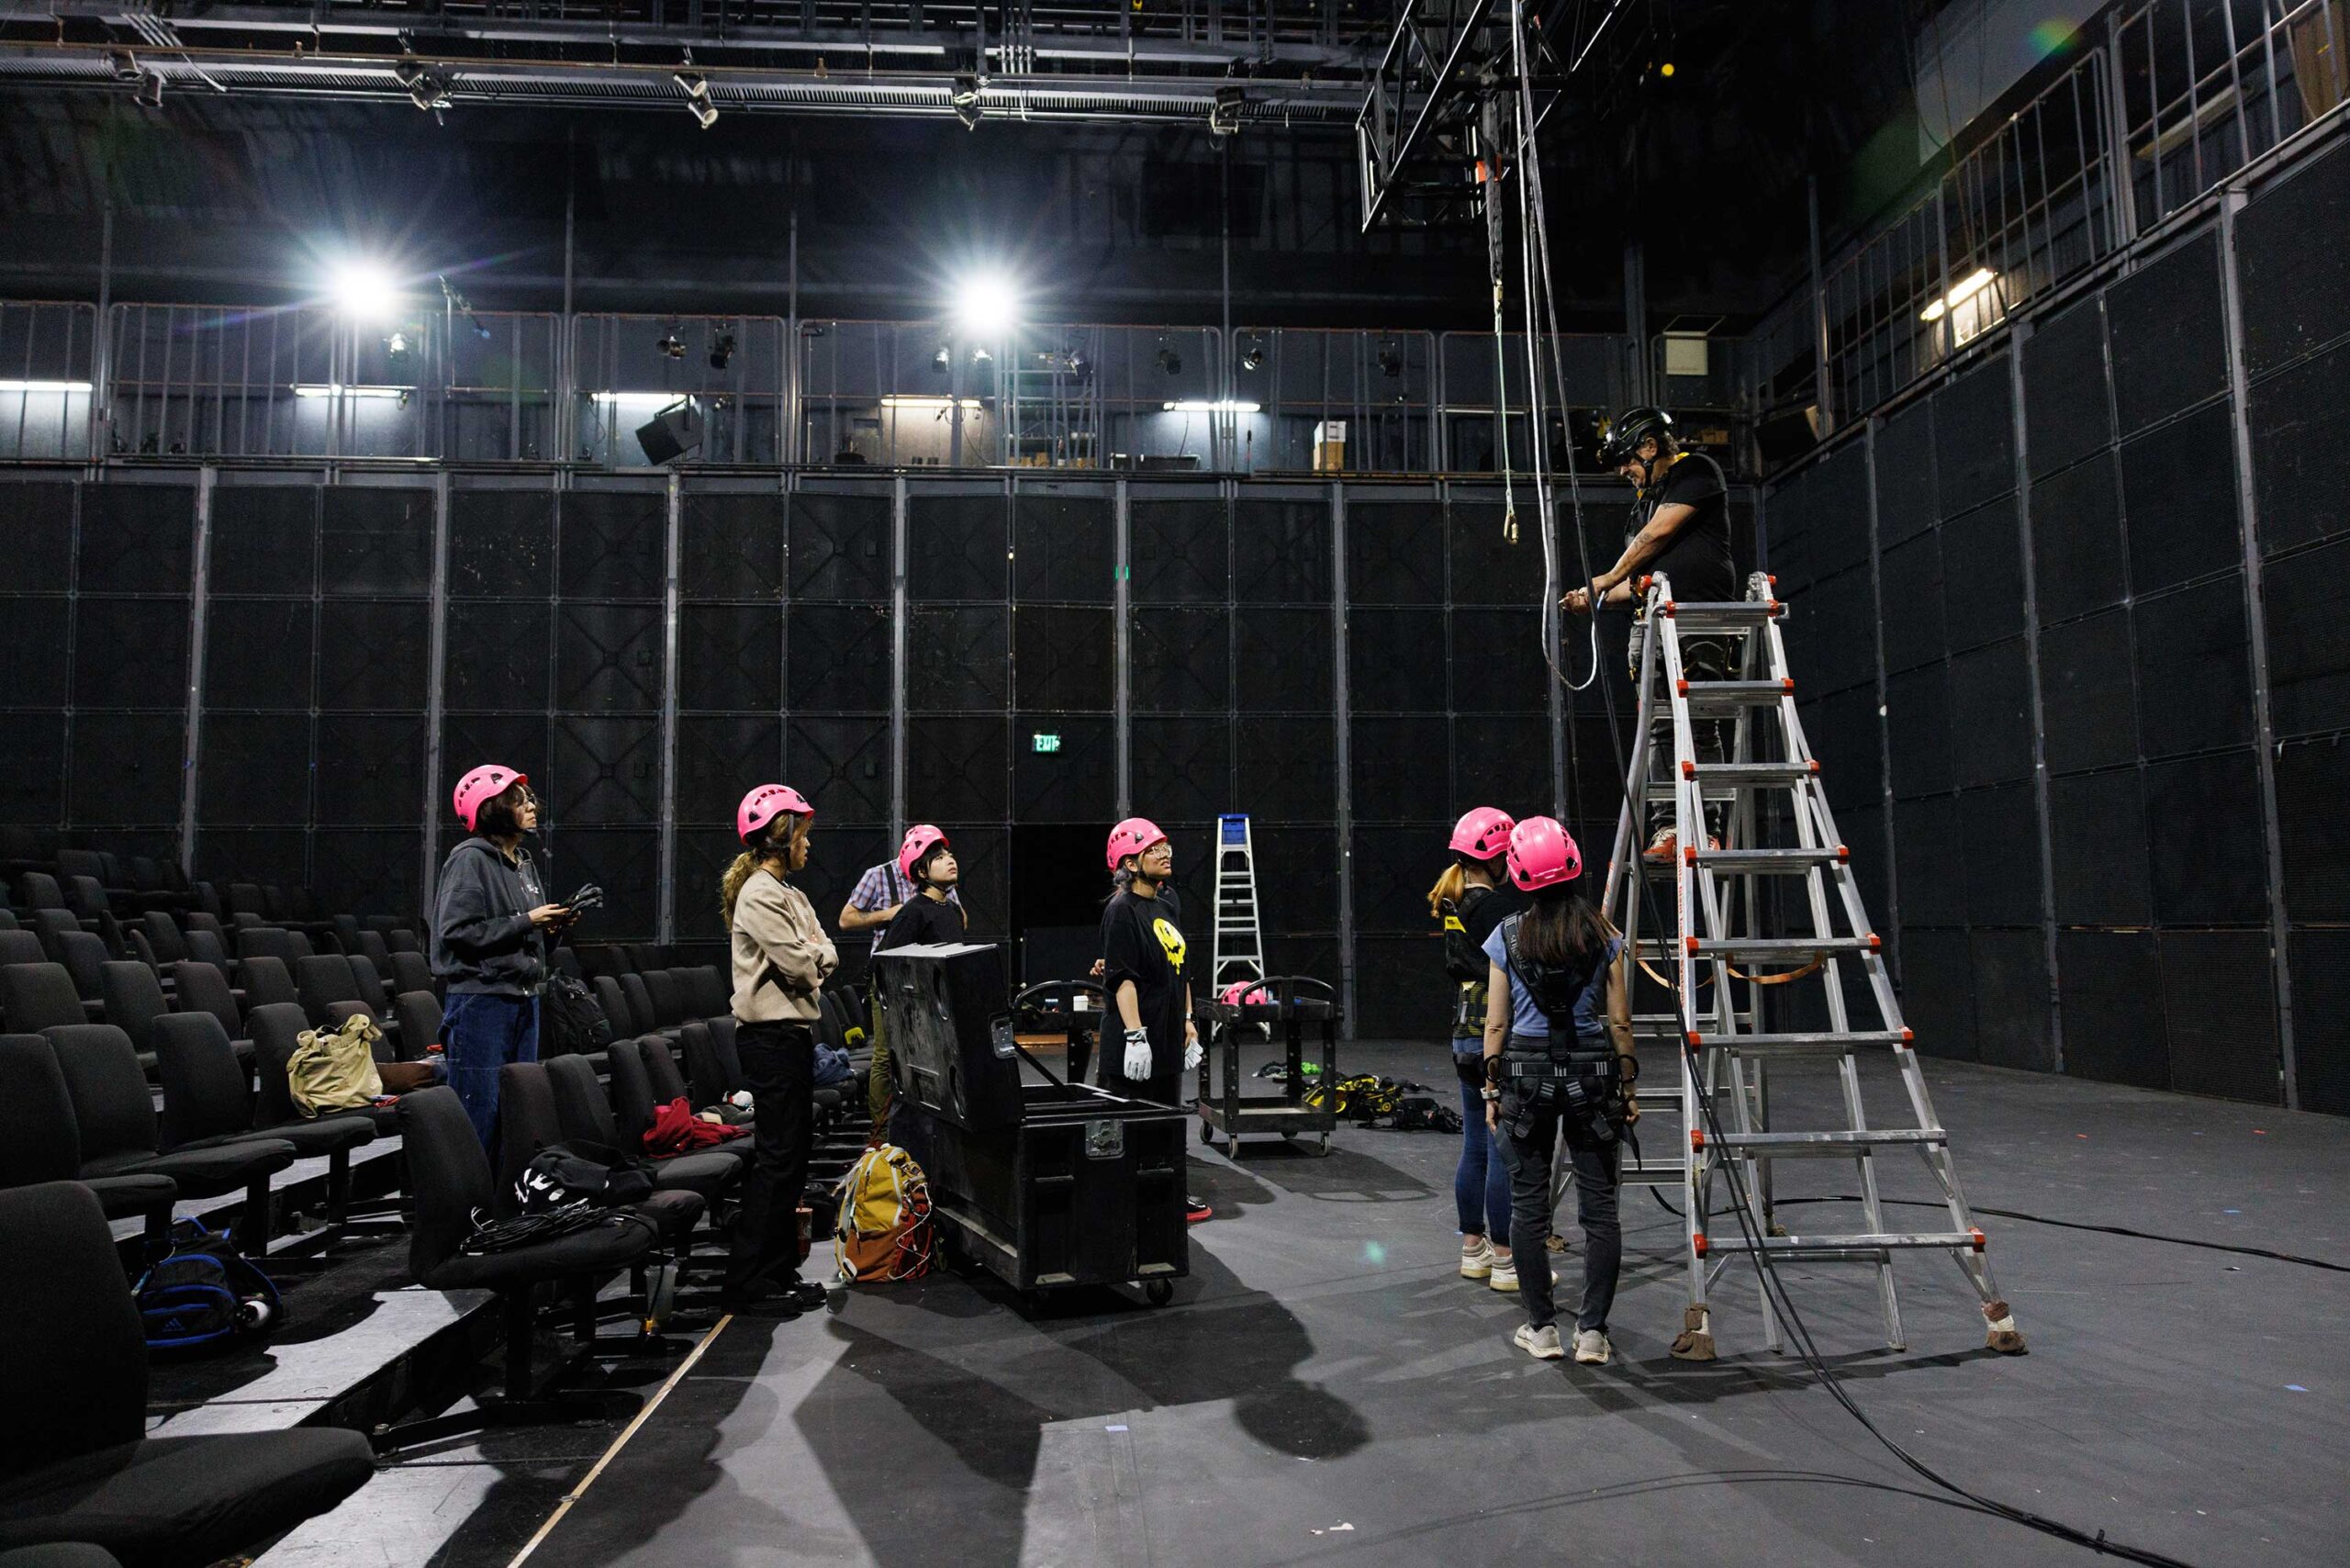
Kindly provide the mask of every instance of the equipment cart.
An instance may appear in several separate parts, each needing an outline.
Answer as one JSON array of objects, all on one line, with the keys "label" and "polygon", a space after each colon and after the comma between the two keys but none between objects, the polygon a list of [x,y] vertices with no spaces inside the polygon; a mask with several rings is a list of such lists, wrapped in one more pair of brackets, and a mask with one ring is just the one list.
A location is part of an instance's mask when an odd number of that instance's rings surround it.
[{"label": "equipment cart", "polygon": [[[1342,1012],[1331,985],[1310,977],[1284,975],[1249,984],[1237,1005],[1212,999],[1203,1008],[1211,1030],[1199,1071],[1200,1140],[1207,1144],[1224,1136],[1228,1154],[1237,1159],[1242,1135],[1277,1134],[1288,1140],[1302,1135],[1318,1135],[1320,1153],[1326,1154],[1338,1118],[1329,1097],[1312,1095],[1317,1085],[1337,1083],[1336,1040]],[[1260,1025],[1285,1047],[1287,1073],[1275,1094],[1243,1094],[1242,1036],[1255,1031]],[[1306,1074],[1305,1037],[1309,1025],[1319,1029],[1318,1080]],[[1220,1069],[1221,1092],[1213,1081]]]},{"label": "equipment cart", "polygon": [[1056,1074],[1019,1044],[1015,1008],[1005,1000],[1002,954],[992,945],[957,944],[895,947],[874,958],[901,1095],[916,1113],[914,1154],[927,1172],[934,1220],[950,1249],[1028,1294],[1080,1285],[1134,1283],[1157,1305],[1171,1298],[1173,1280],[1188,1274],[1182,1110],[1105,1092]]}]

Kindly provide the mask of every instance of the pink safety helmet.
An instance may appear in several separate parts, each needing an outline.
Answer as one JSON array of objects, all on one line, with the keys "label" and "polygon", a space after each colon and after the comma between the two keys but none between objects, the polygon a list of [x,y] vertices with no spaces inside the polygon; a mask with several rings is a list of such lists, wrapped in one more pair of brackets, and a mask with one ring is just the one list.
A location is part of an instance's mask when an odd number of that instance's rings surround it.
[{"label": "pink safety helmet", "polygon": [[1218,1001],[1225,1006],[1263,1005],[1270,1004],[1274,1000],[1269,991],[1262,985],[1253,985],[1246,980],[1228,985],[1218,996]]},{"label": "pink safety helmet", "polygon": [[1460,819],[1452,832],[1449,846],[1452,851],[1478,861],[1489,861],[1506,853],[1511,834],[1516,824],[1506,812],[1494,807],[1479,807],[1472,810]]},{"label": "pink safety helmet", "polygon": [[1534,817],[1518,823],[1510,834],[1506,865],[1513,883],[1521,890],[1529,892],[1573,880],[1581,875],[1582,860],[1576,842],[1559,822],[1550,817]]},{"label": "pink safety helmet", "polygon": [[738,808],[738,836],[747,845],[755,842],[778,814],[788,812],[813,817],[815,813],[811,805],[795,790],[782,784],[766,784],[754,789],[744,797]]},{"label": "pink safety helmet", "polygon": [[455,813],[468,832],[476,831],[479,808],[517,782],[527,783],[527,776],[500,765],[484,765],[466,772],[455,786],[453,798]]},{"label": "pink safety helmet", "polygon": [[1111,830],[1106,845],[1108,868],[1115,872],[1123,859],[1130,856],[1137,856],[1149,847],[1166,839],[1167,835],[1149,819],[1133,817],[1121,822]]},{"label": "pink safety helmet", "polygon": [[914,877],[915,868],[933,846],[948,843],[946,835],[934,824],[923,823],[911,828],[905,835],[898,860],[900,871],[911,881]]}]

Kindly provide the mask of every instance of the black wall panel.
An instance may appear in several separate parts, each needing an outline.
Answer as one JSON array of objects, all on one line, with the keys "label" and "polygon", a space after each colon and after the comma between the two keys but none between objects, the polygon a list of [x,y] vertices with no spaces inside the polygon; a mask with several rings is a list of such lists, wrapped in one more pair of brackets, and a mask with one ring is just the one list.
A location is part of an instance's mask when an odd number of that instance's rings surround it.
[{"label": "black wall panel", "polygon": [[1231,617],[1226,607],[1137,608],[1130,617],[1130,700],[1136,715],[1185,711],[1224,712],[1229,709]]},{"label": "black wall panel", "polygon": [[2013,498],[2007,497],[1950,520],[1942,527],[1944,621],[1953,652],[2018,634],[2024,629],[2024,589],[2020,524]]},{"label": "black wall panel", "polygon": [[1350,502],[1348,514],[1348,598],[1351,606],[1417,604],[1435,605],[1446,601],[1446,532],[1442,506],[1433,498],[1413,501]]},{"label": "black wall panel", "polygon": [[1113,596],[1113,503],[1109,494],[1065,495],[1023,489],[1014,495],[1013,517],[1013,591],[1016,598],[1108,605]]},{"label": "black wall panel", "polygon": [[1243,717],[1236,722],[1234,743],[1237,758],[1238,799],[1226,809],[1271,822],[1329,822],[1336,818],[1335,737],[1327,723],[1260,717]]},{"label": "black wall panel", "polygon": [[1008,714],[962,717],[919,717],[908,720],[906,767],[907,812],[909,821],[1002,822],[1009,812],[1010,726]]},{"label": "black wall panel", "polygon": [[1137,604],[1221,604],[1230,597],[1230,529],[1225,504],[1219,499],[1136,499],[1129,502],[1130,597]]},{"label": "black wall panel", "polygon": [[318,707],[329,709],[422,711],[426,706],[431,632],[431,609],[428,601],[329,600],[323,605],[319,631]]},{"label": "black wall panel", "polygon": [[2164,932],[2159,943],[2173,1089],[2270,1104],[2280,1102],[2280,1070],[2268,937],[2266,932]]},{"label": "black wall panel", "polygon": [[661,725],[654,717],[601,718],[565,716],[556,719],[550,782],[541,787],[551,818],[565,837],[578,824],[640,825],[659,823],[661,812]]},{"label": "black wall panel", "polygon": [[2130,761],[2138,755],[2138,728],[2129,612],[2118,608],[2081,620],[2043,629],[2041,637],[2041,681],[2046,762],[2052,772],[2064,773]]},{"label": "black wall panel", "polygon": [[684,716],[677,721],[675,795],[677,819],[682,823],[732,824],[741,796],[751,784],[786,776],[816,805],[822,820],[828,824],[843,814],[843,802],[834,791],[822,788],[800,750],[793,750],[788,768],[783,767],[782,722],[772,716]]},{"label": "black wall panel", "polygon": [[2135,925],[2152,922],[2153,913],[2143,779],[2135,766],[2106,772],[2053,779],[2050,786],[2050,823],[2056,921],[2061,924]]},{"label": "black wall panel", "polygon": [[1953,657],[1950,668],[1952,731],[1955,782],[1962,788],[2025,778],[2033,767],[2030,670],[2023,643],[2018,638]]},{"label": "black wall panel", "polygon": [[2274,563],[2263,575],[2263,592],[2273,724],[2279,737],[2350,728],[2350,538]]},{"label": "black wall panel", "polygon": [[1173,819],[1206,820],[1232,808],[1232,724],[1225,716],[1192,718],[1137,711],[1130,737],[1132,793],[1136,806],[1164,824]]},{"label": "black wall panel", "polygon": [[2235,577],[2201,588],[2141,600],[2134,609],[2142,735],[2149,757],[2246,743],[2252,736],[2251,679],[2242,580]]},{"label": "black wall panel", "polygon": [[2121,528],[2118,467],[2111,451],[2101,451],[2034,484],[2030,494],[2035,589],[2040,619],[2043,625],[2120,603],[2126,592],[2125,556]]},{"label": "black wall panel", "polygon": [[64,782],[67,720],[62,712],[0,712],[0,823],[53,826],[64,818]]},{"label": "black wall panel", "polygon": [[[1442,966],[1442,944],[1437,937],[1426,935],[1357,938],[1356,980],[1357,1033],[1364,1037],[1436,1040],[1448,1027],[1448,990]],[[1431,1069],[1423,1075],[1433,1081],[1438,1103],[1458,1103],[1445,1079],[1450,1069]]]},{"label": "black wall panel", "polygon": [[887,711],[891,701],[892,635],[888,605],[794,602],[789,608],[787,630],[786,703],[789,708],[822,711]]},{"label": "black wall panel", "polygon": [[420,598],[431,593],[434,497],[431,489],[331,487],[321,491],[319,566],[321,590],[327,594],[360,597],[401,596]]},{"label": "black wall panel", "polygon": [[1969,950],[1973,971],[1977,1058],[1987,1064],[2039,1071],[2050,1071],[2055,1066],[2046,952],[2042,932],[2034,930],[1975,930],[1970,934]]},{"label": "black wall panel", "polygon": [[575,489],[560,495],[559,588],[565,599],[660,599],[666,580],[666,497],[660,490]]},{"label": "black wall panel", "polygon": [[1967,875],[1956,799],[1947,796],[1935,796],[1915,801],[1897,801],[1894,807],[1894,836],[1900,913],[1905,933],[1912,925],[1963,926],[1966,917]]},{"label": "black wall panel", "polygon": [[453,596],[537,599],[552,594],[554,554],[554,497],[550,491],[453,488],[449,502],[448,592]]},{"label": "black wall panel", "polygon": [[186,597],[101,598],[84,594],[75,601],[73,694],[76,707],[95,709],[169,707],[184,705],[186,699],[189,605]]},{"label": "black wall panel", "polygon": [[1351,731],[1351,812],[1358,822],[1431,821],[1444,816],[1449,801],[1447,758],[1449,738],[1448,722],[1441,716],[1356,718]]},{"label": "black wall panel", "polygon": [[2121,431],[2126,436],[2223,390],[2227,379],[2215,235],[2207,230],[2105,290],[2116,407]]},{"label": "black wall panel", "polygon": [[2293,548],[2350,527],[2350,343],[2344,343],[2252,384],[2248,404],[2259,543],[2269,554]]},{"label": "black wall panel", "polygon": [[0,704],[11,708],[63,708],[72,665],[67,655],[71,601],[63,597],[39,598],[12,596],[0,599],[0,624],[7,628],[6,638],[0,638]]},{"label": "black wall panel", "polygon": [[680,594],[688,599],[772,600],[783,597],[786,576],[787,501],[780,494],[715,492],[688,489],[681,514],[678,568]]},{"label": "black wall panel", "polygon": [[2057,953],[2065,1036],[2065,1070],[2069,1075],[2158,1090],[2170,1087],[2169,1048],[2163,1008],[2163,979],[2155,935],[2150,931],[2111,932],[2065,930],[2057,935]]},{"label": "black wall panel", "polygon": [[[1348,611],[1349,699],[1354,712],[1442,712],[1447,705],[1446,616],[1441,607],[1389,607],[1356,605]],[[1517,648],[1520,662],[1539,661],[1539,641]],[[1479,673],[1477,664],[1460,673],[1472,682]]]},{"label": "black wall panel", "polygon": [[2228,568],[2243,560],[2229,405],[2217,402],[2121,446],[2121,460],[2132,591],[2143,596]]},{"label": "black wall panel", "polygon": [[67,483],[34,481],[0,485],[0,528],[9,542],[8,588],[17,593],[62,593],[73,586],[73,539],[77,486]]},{"label": "black wall panel", "polygon": [[82,486],[76,551],[76,586],[83,594],[159,594],[186,596],[191,587],[196,520],[194,487],[173,484],[105,483]]},{"label": "black wall panel", "polygon": [[[2350,860],[2350,737],[2336,736],[2279,746],[2276,765],[2276,792],[2283,860],[2286,911],[2293,923],[2350,923],[2350,879],[2342,869]],[[2313,1014],[2311,1022],[2340,1030],[2343,1015]]]},{"label": "black wall panel", "polygon": [[2334,241],[2350,231],[2350,149],[2338,148],[2264,189],[2244,209],[2239,220],[2236,260],[2245,318],[2245,356],[2255,375],[2350,332],[2350,248]]},{"label": "black wall panel", "polygon": [[1965,869],[1967,918],[1974,926],[2032,926],[2036,932],[2043,914],[2042,880],[2036,804],[2029,784],[2018,783],[1963,793],[1959,798],[1959,815]]},{"label": "black wall panel", "polygon": [[1106,608],[1047,605],[1021,605],[1013,610],[1013,699],[1023,707],[1107,711],[1113,707],[1114,633],[1112,611]]},{"label": "black wall panel", "polygon": [[[311,599],[243,599],[214,598],[209,608],[205,662],[205,700],[207,708],[305,710],[312,705],[316,608]],[[62,659],[54,666],[61,675],[64,667]]]},{"label": "black wall panel", "polygon": [[[1017,823],[1109,823],[1116,818],[1116,726],[1111,716],[1087,717],[1059,713],[1015,715],[1013,725],[1013,790],[1011,816]],[[1035,751],[1032,734],[1046,731],[1060,736],[1060,750],[1047,754]]]},{"label": "black wall panel", "polygon": [[1331,597],[1332,515],[1326,495],[1311,491],[1292,500],[1245,498],[1235,504],[1235,597],[1246,603],[1327,603]]},{"label": "black wall panel", "polygon": [[987,605],[917,606],[909,612],[906,703],[913,711],[1002,711],[1012,701],[1009,662],[1010,610],[1006,604]]},{"label": "black wall panel", "polygon": [[[1322,827],[1259,826],[1251,824],[1256,854],[1260,912],[1267,934],[1321,935],[1336,932],[1338,916],[1338,846],[1334,834]],[[1318,972],[1326,977],[1336,973],[1335,968]]]},{"label": "black wall panel", "polygon": [[544,602],[451,600],[448,612],[447,652],[443,702],[449,711],[545,709],[553,677],[552,607]]},{"label": "black wall panel", "polygon": [[565,711],[658,711],[663,681],[664,622],[659,603],[641,604],[565,602],[558,608],[556,633],[556,705]]},{"label": "black wall panel", "polygon": [[1886,740],[1894,795],[1897,798],[1916,797],[1951,789],[1953,778],[1948,678],[1944,666],[1931,665],[1887,678]]},{"label": "black wall panel", "polygon": [[[397,871],[412,890],[419,834],[416,827],[422,796],[426,728],[422,712],[392,714],[325,714],[318,720],[316,739],[319,765],[313,796],[316,822],[337,826],[314,834],[313,858],[324,857],[324,843],[338,836],[342,826],[375,826],[405,829],[392,851],[401,863]],[[392,905],[368,905],[370,909],[390,910],[404,907],[405,900]],[[342,856],[347,869],[356,863],[348,851]]]},{"label": "black wall panel", "polygon": [[1437,928],[1427,905],[1427,890],[1444,861],[1443,847],[1450,824],[1428,823],[1401,826],[1357,828],[1351,838],[1356,925],[1359,932],[1386,935],[1426,935]]},{"label": "black wall panel", "polygon": [[2015,487],[2014,440],[2009,365],[2002,355],[1963,375],[1931,396],[1941,515],[1946,519],[1963,514]]},{"label": "black wall panel", "polygon": [[1885,666],[1889,672],[1903,671],[1942,658],[1950,646],[1943,617],[1943,580],[1940,534],[1931,530],[1884,551],[1879,571],[1882,603],[1896,610],[1883,618],[1881,625]]},{"label": "black wall panel", "polygon": [[[1550,736],[1547,720],[1463,714],[1454,720],[1450,758],[1452,773],[1450,802],[1442,814],[1453,820],[1475,806],[1515,802],[1513,815],[1550,808],[1551,798]],[[1610,797],[1603,791],[1595,798],[1582,801],[1584,812],[1606,811]],[[1604,789],[1620,793],[1620,779],[1609,765]]]},{"label": "black wall panel", "polygon": [[1322,608],[1263,607],[1247,604],[1237,612],[1237,706],[1244,711],[1319,713],[1326,720],[1334,697],[1330,610]]},{"label": "black wall panel", "polygon": [[2040,326],[2023,348],[2023,364],[2027,454],[2030,473],[2036,480],[2081,460],[2112,442],[2113,433],[2105,364],[2105,330],[2101,301],[2094,297]]},{"label": "black wall panel", "polygon": [[2261,923],[2266,917],[2265,861],[2259,786],[2255,758],[2247,751],[2152,764],[2145,769],[2150,860],[2157,921],[2168,926]]},{"label": "black wall panel", "polygon": [[1003,496],[922,496],[909,499],[907,581],[910,594],[921,599],[1006,599],[1010,592],[1009,514]]},{"label": "black wall panel", "polygon": [[686,711],[775,711],[781,703],[785,613],[779,605],[686,603],[679,607],[677,706]]},{"label": "black wall panel", "polygon": [[207,715],[201,743],[200,765],[205,778],[198,800],[198,821],[205,825],[286,824],[298,839],[302,825],[310,821],[311,718],[307,712],[296,714],[216,713]]},{"label": "black wall panel", "polygon": [[[889,723],[886,716],[822,716],[800,714],[789,721],[786,741],[788,772],[833,823],[865,824],[886,823],[890,813]],[[729,802],[726,814],[731,821],[733,804]]]},{"label": "black wall panel", "polygon": [[1880,551],[1890,553],[1892,547],[1928,531],[1942,513],[1935,465],[1932,405],[1923,399],[1887,419],[1875,432],[1874,457]]},{"label": "black wall panel", "polygon": [[891,498],[886,494],[832,494],[802,491],[789,498],[789,593],[793,599],[885,600],[890,597],[893,565]]},{"label": "black wall panel", "polygon": [[[1539,604],[1543,585],[1539,534],[1521,528],[1519,543],[1510,543],[1503,535],[1505,510],[1498,500],[1466,499],[1455,495],[1446,513],[1450,595],[1454,604]],[[1572,573],[1575,557],[1572,516],[1563,506],[1558,513],[1564,540],[1561,569]],[[1600,554],[1609,534],[1595,532],[1594,554]]]},{"label": "black wall panel", "polygon": [[[1539,610],[1455,607],[1449,614],[1450,700],[1456,712],[1547,713],[1549,671],[1541,661],[1540,615]],[[1567,673],[1577,679],[1583,675],[1588,645],[1570,637],[1567,653],[1577,664]],[[1413,650],[1395,649],[1389,655],[1398,659],[1417,656]],[[1613,656],[1603,640],[1603,658]]]},{"label": "black wall panel", "polygon": [[209,591],[216,596],[242,594],[310,596],[317,584],[318,521],[321,490],[308,486],[263,486],[217,485],[212,500],[212,534],[209,561]]},{"label": "black wall panel", "polygon": [[[2290,980],[2296,1016],[2322,1021],[2350,1017],[2350,929],[2296,930],[2292,936]],[[2350,1036],[2337,1026],[2302,1030],[2296,1027],[2296,1076],[2303,1108],[2337,1114],[2350,1114]]]},{"label": "black wall panel", "polygon": [[588,917],[587,932],[608,932],[614,936],[653,933],[658,926],[659,834],[652,828],[595,828],[560,830],[545,853],[542,873],[554,896],[563,896],[585,883],[594,882],[604,890],[606,902]]},{"label": "black wall panel", "polygon": [[185,711],[125,713],[77,712],[72,725],[68,819],[73,823],[127,826],[173,824],[180,817]]},{"label": "black wall panel", "polygon": [[1900,944],[1902,1008],[1906,1024],[1916,1033],[1916,1048],[1927,1055],[1963,1060],[1977,1060],[1975,982],[1969,940],[1964,930],[1920,930],[1905,926]]}]

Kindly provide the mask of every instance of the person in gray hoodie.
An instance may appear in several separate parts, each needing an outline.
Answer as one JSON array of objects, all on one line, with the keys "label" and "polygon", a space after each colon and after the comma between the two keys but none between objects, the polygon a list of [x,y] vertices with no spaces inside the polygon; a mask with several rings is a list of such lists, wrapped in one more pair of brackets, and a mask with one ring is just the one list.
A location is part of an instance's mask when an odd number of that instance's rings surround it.
[{"label": "person in gray hoodie", "polygon": [[538,827],[539,803],[523,774],[492,764],[468,771],[453,791],[456,814],[472,834],[453,848],[439,873],[431,950],[431,968],[446,991],[442,1036],[448,1059],[448,1075],[485,1149],[495,1152],[500,1068],[509,1062],[537,1060],[540,993],[546,977],[546,939],[575,918],[567,907],[546,902],[537,868],[520,841]]}]

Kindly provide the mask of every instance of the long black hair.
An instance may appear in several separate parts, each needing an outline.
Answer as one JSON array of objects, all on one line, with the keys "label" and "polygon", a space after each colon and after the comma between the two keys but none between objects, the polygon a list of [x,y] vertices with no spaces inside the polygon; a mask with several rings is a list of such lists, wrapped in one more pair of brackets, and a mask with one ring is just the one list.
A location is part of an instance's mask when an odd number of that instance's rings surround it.
[{"label": "long black hair", "polygon": [[1595,966],[1612,933],[1599,911],[1582,891],[1583,882],[1579,879],[1539,889],[1529,895],[1529,904],[1521,920],[1518,948],[1531,961],[1540,965],[1587,969]]}]

